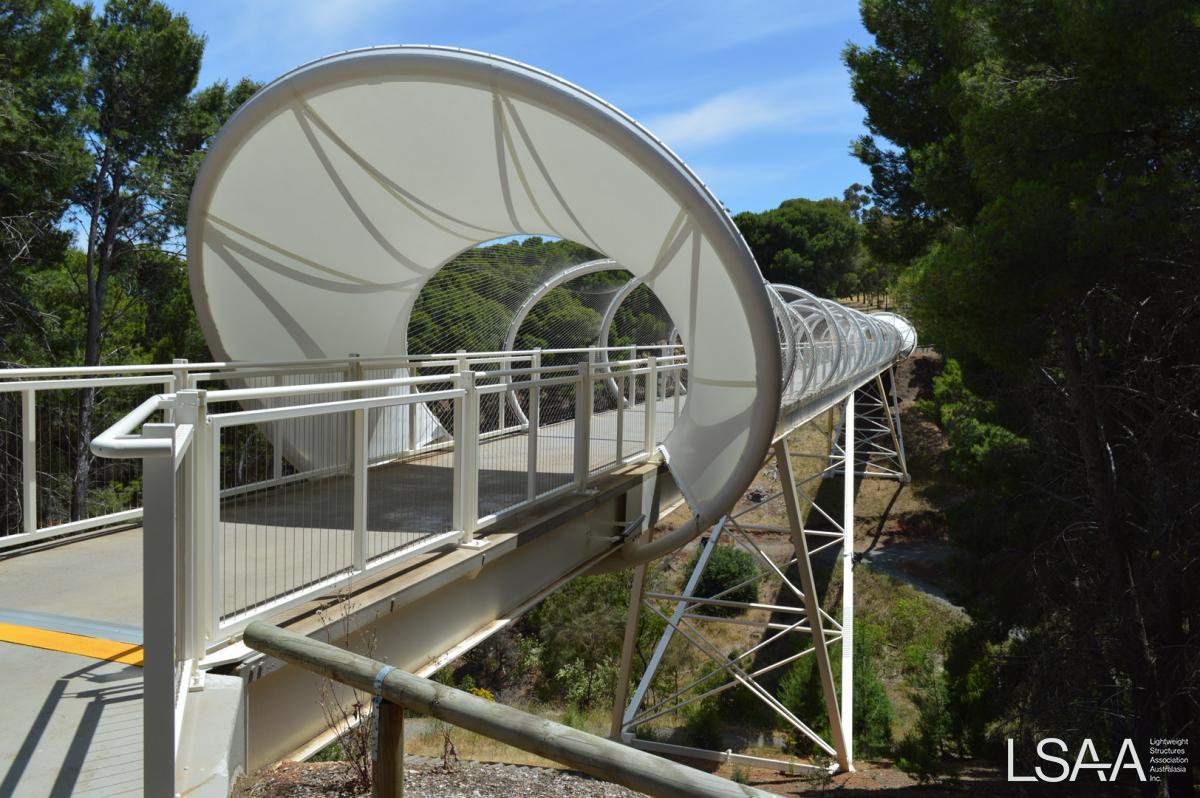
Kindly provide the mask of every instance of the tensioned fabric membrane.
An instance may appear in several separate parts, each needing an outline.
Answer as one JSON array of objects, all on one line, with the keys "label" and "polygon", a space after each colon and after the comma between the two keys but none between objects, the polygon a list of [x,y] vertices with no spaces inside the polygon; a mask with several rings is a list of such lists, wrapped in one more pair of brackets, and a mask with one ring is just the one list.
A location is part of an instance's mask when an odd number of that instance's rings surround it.
[{"label": "tensioned fabric membrane", "polygon": [[214,354],[227,359],[262,360],[405,354],[410,313],[422,287],[443,264],[464,250],[507,235],[532,234],[575,240],[613,259],[654,292],[674,323],[689,358],[689,395],[681,417],[664,444],[675,477],[697,513],[712,519],[733,503],[761,464],[774,429],[781,395],[781,355],[771,300],[752,256],[724,208],[678,157],[637,123],[595,96],[559,78],[522,64],[482,53],[425,46],[393,46],[349,52],[310,63],[269,84],[236,113],[210,147],[193,192],[188,223],[189,269],[199,318]]}]

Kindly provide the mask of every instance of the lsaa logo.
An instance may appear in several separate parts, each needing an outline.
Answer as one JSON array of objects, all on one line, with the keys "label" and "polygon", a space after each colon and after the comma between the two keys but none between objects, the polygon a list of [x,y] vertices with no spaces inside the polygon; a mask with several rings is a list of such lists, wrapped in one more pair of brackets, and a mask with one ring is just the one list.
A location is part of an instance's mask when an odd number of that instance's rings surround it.
[{"label": "lsaa logo", "polygon": [[1041,763],[1034,768],[1035,775],[1015,775],[1014,762],[1014,743],[1010,737],[1007,742],[1008,760],[1007,781],[1042,781],[1049,782],[1076,781],[1081,772],[1094,771],[1100,782],[1115,782],[1125,769],[1133,770],[1139,781],[1148,781],[1137,753],[1130,739],[1124,740],[1115,761],[1108,763],[1101,760],[1091,739],[1085,738],[1075,757],[1073,767],[1069,759],[1055,754],[1070,754],[1070,749],[1066,742],[1058,738],[1044,738],[1037,743],[1037,754],[1041,761],[1050,766],[1043,770]]}]

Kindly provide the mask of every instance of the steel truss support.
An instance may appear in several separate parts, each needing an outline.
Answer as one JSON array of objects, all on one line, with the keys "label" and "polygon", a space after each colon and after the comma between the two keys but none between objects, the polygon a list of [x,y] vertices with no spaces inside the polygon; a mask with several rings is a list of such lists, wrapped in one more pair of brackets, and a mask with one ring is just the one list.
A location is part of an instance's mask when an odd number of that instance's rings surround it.
[{"label": "steel truss support", "polygon": [[[895,375],[893,367],[864,384],[855,392],[856,408],[856,423],[853,431],[857,453],[855,460],[855,473],[856,477],[897,480],[903,485],[910,482],[903,437],[899,407],[895,386]],[[844,422],[840,421],[834,439],[835,452],[841,456],[845,438]]]},{"label": "steel truss support", "polygon": [[[756,757],[755,766],[776,766],[791,773],[804,770],[852,771],[853,649],[853,569],[854,479],[843,479],[844,489],[832,500],[842,507],[822,507],[815,499],[823,479],[853,473],[856,454],[855,395],[845,398],[837,425],[817,420],[801,428],[810,437],[817,430],[824,441],[821,452],[793,452],[786,439],[777,440],[773,453],[781,489],[760,502],[721,519],[704,540],[691,576],[678,594],[653,590],[644,565],[635,572],[619,669],[611,734],[636,747],[728,762],[738,755],[638,739],[637,728],[734,687],[743,687],[834,761],[828,765]],[[830,733],[826,740],[787,708],[762,681],[762,677],[811,654],[816,660]],[[735,545],[750,553],[758,569],[758,575],[713,596],[696,595],[696,587],[711,556],[719,545]],[[656,676],[671,643],[677,638],[703,655],[710,665],[699,677],[667,694],[650,698]],[[836,620],[820,606],[821,589],[814,576],[813,557],[829,549],[835,550],[842,569],[842,621]],[[639,613],[651,612],[667,624],[631,697],[627,702]],[[732,655],[713,642],[716,625],[735,624],[760,628],[762,636],[746,650]],[[734,600],[730,597],[751,583],[773,585],[782,597],[773,603]],[[783,501],[789,525],[785,529],[748,522],[769,503]],[[835,683],[831,645],[841,640],[841,690]],[[710,607],[731,607],[742,611],[740,616],[727,618],[704,614]],[[789,557],[779,558],[778,532],[790,535]],[[807,458],[817,459],[816,467],[796,469]],[[779,652],[770,659],[763,657],[770,651]],[[796,640],[792,645],[779,645],[784,640]],[[713,686],[718,677],[724,677],[723,683]]]}]

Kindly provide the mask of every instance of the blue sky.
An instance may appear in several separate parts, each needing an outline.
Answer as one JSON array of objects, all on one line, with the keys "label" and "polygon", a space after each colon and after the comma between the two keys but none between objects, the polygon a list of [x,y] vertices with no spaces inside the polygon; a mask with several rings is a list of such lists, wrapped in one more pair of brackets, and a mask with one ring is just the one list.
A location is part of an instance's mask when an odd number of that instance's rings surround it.
[{"label": "blue sky", "polygon": [[590,90],[639,120],[682,156],[732,211],[767,209],[790,197],[840,197],[845,186],[870,179],[865,169],[848,153],[849,141],[863,131],[861,109],[853,103],[840,53],[847,40],[866,44],[870,39],[859,23],[856,0],[744,0],[593,2],[581,0],[525,0],[521,2],[446,0],[166,0],[209,37],[200,84],[249,76],[265,82],[300,64],[342,50],[379,44],[430,43],[477,49],[520,60],[559,75]]}]

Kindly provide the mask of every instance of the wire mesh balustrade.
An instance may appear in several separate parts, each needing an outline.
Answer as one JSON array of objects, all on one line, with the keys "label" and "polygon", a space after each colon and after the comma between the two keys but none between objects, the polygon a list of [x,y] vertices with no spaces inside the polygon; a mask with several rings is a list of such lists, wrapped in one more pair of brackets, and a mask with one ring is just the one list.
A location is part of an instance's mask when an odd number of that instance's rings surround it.
[{"label": "wire mesh balustrade", "polygon": [[139,461],[110,461],[96,458],[87,446],[94,432],[105,428],[153,394],[173,388],[173,375],[89,376],[86,371],[79,378],[0,381],[0,478],[4,487],[0,500],[0,547],[131,521],[141,515],[141,476]]}]

